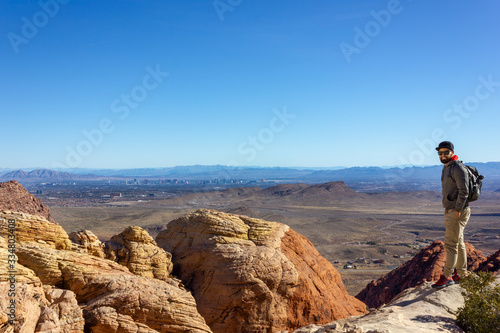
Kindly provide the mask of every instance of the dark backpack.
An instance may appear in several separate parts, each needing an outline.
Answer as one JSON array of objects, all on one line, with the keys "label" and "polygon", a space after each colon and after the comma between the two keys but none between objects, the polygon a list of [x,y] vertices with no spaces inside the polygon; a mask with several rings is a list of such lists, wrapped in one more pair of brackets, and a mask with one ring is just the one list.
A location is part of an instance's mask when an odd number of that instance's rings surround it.
[{"label": "dark backpack", "polygon": [[467,201],[470,202],[478,200],[479,197],[481,193],[482,181],[484,178],[484,176],[479,174],[479,173],[476,168],[462,163],[466,170],[468,171],[469,175],[469,182],[468,186],[469,188],[469,192]]}]

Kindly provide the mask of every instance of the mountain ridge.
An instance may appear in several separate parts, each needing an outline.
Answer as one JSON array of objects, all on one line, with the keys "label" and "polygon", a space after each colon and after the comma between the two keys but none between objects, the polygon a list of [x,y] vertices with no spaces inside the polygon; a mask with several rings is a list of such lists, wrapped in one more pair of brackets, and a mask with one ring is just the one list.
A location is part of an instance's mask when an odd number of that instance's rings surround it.
[{"label": "mountain ridge", "polygon": [[[442,165],[399,167],[358,166],[341,168],[335,167],[328,168],[276,167],[262,167],[211,165],[192,165],[190,166],[180,166],[161,168],[104,169],[84,169],[80,168],[66,169],[49,169],[39,168],[26,173],[39,172],[36,170],[45,170],[65,174],[107,177],[180,177],[190,177],[194,179],[201,177],[216,176],[222,178],[236,179],[240,177],[252,178],[271,177],[309,181],[319,181],[326,178],[330,180],[363,179],[367,180],[398,179],[410,178],[415,179],[434,179],[441,169]],[[480,172],[491,179],[500,179],[500,162],[468,162],[463,163],[477,167]],[[4,174],[14,173],[24,169],[17,169]],[[337,177],[340,179],[331,179]]]},{"label": "mountain ridge", "polygon": [[0,179],[17,180],[22,180],[55,179],[62,180],[81,179],[85,179],[96,178],[96,175],[85,175],[73,174],[65,172],[61,172],[48,169],[37,169],[27,172],[21,169],[19,169],[0,175]]}]

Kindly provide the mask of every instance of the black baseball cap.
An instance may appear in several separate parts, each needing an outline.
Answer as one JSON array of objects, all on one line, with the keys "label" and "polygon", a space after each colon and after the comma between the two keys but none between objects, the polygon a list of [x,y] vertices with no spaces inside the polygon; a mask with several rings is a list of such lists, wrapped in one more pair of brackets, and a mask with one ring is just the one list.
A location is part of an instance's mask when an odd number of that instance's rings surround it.
[{"label": "black baseball cap", "polygon": [[453,151],[454,151],[454,145],[449,141],[441,141],[443,142],[439,143],[438,147],[434,148],[438,151],[443,148],[447,148]]}]

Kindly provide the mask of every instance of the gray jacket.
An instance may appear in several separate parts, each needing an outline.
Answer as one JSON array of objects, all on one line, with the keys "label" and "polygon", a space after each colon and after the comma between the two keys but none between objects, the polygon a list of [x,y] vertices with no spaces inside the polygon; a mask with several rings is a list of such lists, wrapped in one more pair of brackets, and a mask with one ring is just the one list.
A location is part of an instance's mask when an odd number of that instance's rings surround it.
[{"label": "gray jacket", "polygon": [[467,201],[469,190],[469,176],[468,172],[460,161],[454,160],[444,165],[441,178],[442,184],[442,193],[443,197],[442,202],[444,208],[449,209],[454,209],[455,211],[459,211],[469,206]]}]

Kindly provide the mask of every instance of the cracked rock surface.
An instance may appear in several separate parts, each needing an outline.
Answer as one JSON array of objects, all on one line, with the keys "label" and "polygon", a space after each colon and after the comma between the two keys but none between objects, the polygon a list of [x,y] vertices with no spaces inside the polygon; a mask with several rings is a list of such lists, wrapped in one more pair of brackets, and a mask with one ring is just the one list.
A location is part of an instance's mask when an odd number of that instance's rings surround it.
[{"label": "cracked rock surface", "polygon": [[200,312],[213,332],[274,332],[293,329],[312,323],[325,323],[338,319],[366,313],[366,305],[348,294],[338,272],[326,259],[322,257],[308,240],[284,224],[210,210],[199,210],[194,213],[183,216],[169,223],[168,228],[157,236],[156,241],[160,247],[171,253],[174,264],[174,275],[178,276],[195,297]]}]

